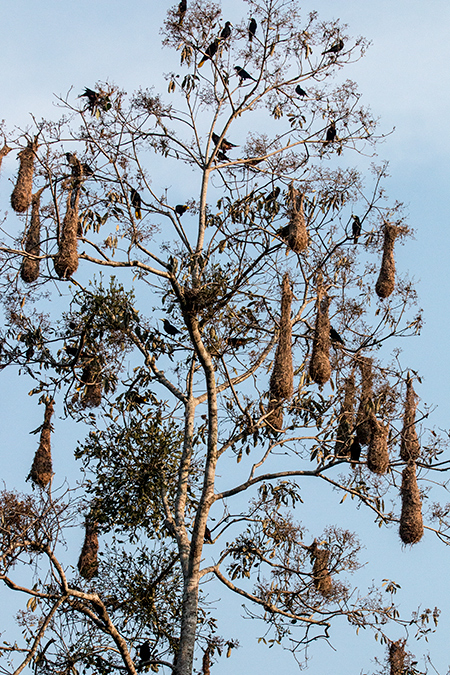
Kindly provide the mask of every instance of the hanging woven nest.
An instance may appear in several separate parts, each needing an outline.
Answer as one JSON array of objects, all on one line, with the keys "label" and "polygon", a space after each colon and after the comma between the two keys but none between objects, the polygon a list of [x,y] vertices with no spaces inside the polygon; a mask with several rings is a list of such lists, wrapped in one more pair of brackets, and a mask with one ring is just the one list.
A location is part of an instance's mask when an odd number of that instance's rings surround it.
[{"label": "hanging woven nest", "polygon": [[387,441],[389,429],[387,425],[385,427],[373,414],[370,419],[370,423],[372,428],[367,457],[367,465],[369,470],[377,474],[382,475],[386,473],[389,467],[389,455]]},{"label": "hanging woven nest", "polygon": [[[33,256],[40,256],[40,233],[41,229],[40,214],[40,201],[43,188],[32,196],[32,208],[30,222],[26,235],[24,248],[27,253]],[[40,264],[39,258],[24,257],[21,266],[21,277],[24,282],[31,283],[37,280],[39,276]]]},{"label": "hanging woven nest", "polygon": [[27,147],[22,150],[18,155],[20,163],[17,181],[11,196],[11,207],[18,213],[24,213],[29,207],[32,200],[32,188],[34,169],[34,159],[38,146],[36,138],[34,141],[29,143]]},{"label": "hanging woven nest", "polygon": [[6,142],[0,150],[0,170],[1,168],[2,162],[4,157],[11,151],[11,148],[7,146]]},{"label": "hanging woven nest", "polygon": [[299,194],[298,190],[294,189],[292,182],[289,189],[289,193],[291,204],[291,208],[289,220],[286,233],[286,241],[290,249],[296,253],[300,253],[306,249],[308,245],[308,235],[304,213],[304,194]]},{"label": "hanging woven nest", "polygon": [[102,385],[101,366],[97,360],[93,358],[84,366],[81,378],[81,381],[86,385],[81,399],[82,408],[92,408],[97,407],[101,404],[102,398]]},{"label": "hanging woven nest", "polygon": [[331,577],[328,566],[330,552],[325,549],[319,549],[319,548],[315,539],[313,543],[309,548],[311,556],[314,562],[313,564],[312,577],[314,586],[318,592],[325,596],[330,594],[333,586]]},{"label": "hanging woven nest", "polygon": [[402,506],[399,532],[401,540],[405,544],[414,544],[420,541],[423,535],[423,521],[421,509],[422,507],[422,502],[416,479],[416,467],[414,462],[410,462],[403,471],[402,476],[402,484],[401,488]]},{"label": "hanging woven nest", "polygon": [[342,457],[349,455],[353,439],[352,435],[354,427],[355,389],[355,377],[353,371],[350,376],[345,380],[344,387],[344,398],[339,416],[339,422],[336,436],[335,455]]},{"label": "hanging woven nest", "polygon": [[405,671],[405,661],[406,657],[405,646],[406,640],[399,640],[395,642],[391,642],[389,646],[389,657],[388,655],[390,670],[390,675],[403,675]]},{"label": "hanging woven nest", "polygon": [[371,358],[367,357],[361,357],[359,364],[361,375],[361,387],[360,402],[357,413],[356,424],[356,432],[358,440],[362,445],[368,445],[370,442],[373,428],[371,420],[373,413],[373,406],[372,402],[373,394],[373,378],[372,367],[373,363]]},{"label": "hanging woven nest", "polygon": [[313,343],[312,353],[309,366],[309,373],[312,380],[320,385],[324,384],[331,378],[331,368],[329,355],[330,349],[330,332],[329,309],[330,299],[325,295],[322,299],[319,294],[318,307],[315,328],[315,333]]},{"label": "hanging woven nest", "polygon": [[59,278],[66,280],[70,278],[76,271],[78,267],[78,241],[79,219],[79,206],[80,192],[83,175],[83,169],[81,164],[76,156],[72,154],[72,172],[73,176],[72,183],[68,194],[66,212],[63,223],[59,244],[59,249],[57,254],[54,259],[54,265],[55,271]]},{"label": "hanging woven nest", "polygon": [[400,455],[402,460],[406,462],[417,460],[420,454],[420,446],[415,425],[415,417],[417,405],[417,397],[413,387],[411,378],[408,378],[404,412],[403,425],[401,436]]},{"label": "hanging woven nest", "polygon": [[39,486],[43,489],[48,485],[51,480],[53,475],[51,449],[51,437],[52,427],[51,420],[54,410],[54,400],[48,400],[45,405],[44,421],[42,426],[39,445],[34,457],[33,463],[27,480],[31,480],[35,484]]},{"label": "hanging woven nest", "polygon": [[98,551],[99,547],[98,540],[98,524],[88,516],[85,521],[85,538],[77,566],[81,576],[88,580],[90,580],[98,574]]},{"label": "hanging woven nest", "polygon": [[395,271],[394,248],[395,239],[398,236],[399,230],[396,226],[386,223],[384,229],[384,233],[383,254],[380,272],[375,288],[377,295],[382,299],[389,297],[393,292],[395,285]]}]

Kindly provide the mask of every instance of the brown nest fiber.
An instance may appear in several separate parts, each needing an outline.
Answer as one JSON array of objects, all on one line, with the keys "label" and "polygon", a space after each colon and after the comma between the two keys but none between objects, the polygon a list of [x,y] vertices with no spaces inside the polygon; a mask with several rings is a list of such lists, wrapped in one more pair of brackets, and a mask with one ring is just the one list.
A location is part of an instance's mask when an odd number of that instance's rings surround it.
[{"label": "brown nest fiber", "polygon": [[[41,227],[40,216],[40,201],[42,189],[32,196],[32,207],[30,224],[26,234],[25,244],[24,248],[27,253],[33,256],[40,256],[40,231]],[[24,257],[21,266],[21,277],[24,282],[31,283],[37,280],[39,276],[40,260],[37,258]]]},{"label": "brown nest fiber", "polygon": [[53,474],[52,467],[51,444],[51,435],[52,427],[51,420],[54,410],[54,400],[48,400],[45,405],[44,421],[42,427],[39,445],[35,455],[28,479],[42,488],[45,488],[51,480]]},{"label": "brown nest fiber", "polygon": [[396,226],[386,223],[384,229],[384,233],[383,254],[380,272],[375,288],[377,294],[380,298],[384,299],[390,296],[394,289],[395,285],[395,271],[394,248],[395,240],[398,234],[398,229]]},{"label": "brown nest fiber", "polygon": [[331,368],[329,356],[330,346],[330,333],[329,310],[330,299],[325,296],[322,300],[319,295],[318,307],[312,353],[309,366],[309,373],[312,380],[320,385],[324,384],[331,378]]},{"label": "brown nest fiber", "polygon": [[373,414],[370,419],[370,423],[372,428],[371,436],[368,449],[367,460],[367,465],[369,470],[377,474],[382,475],[386,473],[389,467],[389,457],[387,441],[388,435],[388,425],[384,426]]},{"label": "brown nest fiber", "polygon": [[401,539],[404,544],[413,544],[419,542],[423,535],[423,522],[421,510],[422,503],[420,493],[417,484],[415,463],[411,462],[404,469],[402,475],[402,484],[401,488],[402,504],[399,533]]},{"label": "brown nest fiber", "polygon": [[389,655],[390,675],[403,675],[405,667],[405,660],[406,656],[405,647],[405,640],[399,640],[395,642],[391,642],[389,646]]},{"label": "brown nest fiber", "polygon": [[346,456],[350,454],[350,449],[352,442],[352,434],[354,426],[355,389],[355,381],[354,372],[345,380],[344,387],[344,398],[339,416],[339,422],[336,435],[335,456]]},{"label": "brown nest fiber", "polygon": [[99,547],[98,540],[98,527],[97,523],[88,517],[85,522],[85,538],[78,562],[77,566],[81,576],[90,581],[98,572],[98,551]]},{"label": "brown nest fiber", "polygon": [[328,568],[328,564],[330,552],[328,550],[320,549],[319,548],[315,540],[309,549],[314,562],[313,565],[312,575],[314,586],[318,592],[325,596],[329,595],[332,590],[332,580]]},{"label": "brown nest fiber", "polygon": [[372,358],[367,357],[362,357],[360,361],[361,381],[361,387],[360,402],[357,413],[356,424],[356,432],[358,440],[362,445],[367,445],[371,442],[372,428],[371,418],[373,414],[372,402],[373,390]]},{"label": "brown nest fiber", "polygon": [[417,405],[417,397],[413,388],[412,381],[409,377],[407,383],[407,388],[404,412],[403,425],[401,436],[400,456],[403,461],[407,462],[417,460],[420,454],[420,446],[415,425],[415,416]]},{"label": "brown nest fiber", "polygon": [[270,380],[269,393],[269,400],[268,411],[272,411],[267,419],[268,423],[276,430],[281,430],[283,421],[282,402],[292,397],[293,391],[292,335],[291,312],[291,306],[293,295],[292,288],[287,272],[283,277],[282,285],[281,308],[281,313],[278,344],[275,355],[273,367]]},{"label": "brown nest fiber", "polygon": [[292,204],[289,221],[286,232],[286,241],[291,250],[296,253],[300,253],[306,249],[308,244],[308,235],[304,213],[304,209],[303,205],[304,201],[304,194],[299,194],[297,190],[291,185],[289,190],[290,198]]},{"label": "brown nest fiber", "polygon": [[81,401],[83,408],[89,408],[97,407],[101,404],[102,396],[102,392],[101,369],[98,363],[93,359],[84,366],[81,379],[85,386]]},{"label": "brown nest fiber", "polygon": [[0,169],[2,164],[3,159],[11,150],[11,148],[7,146],[6,142],[0,150]]},{"label": "brown nest fiber", "polygon": [[18,213],[24,213],[29,207],[32,200],[32,187],[34,168],[34,163],[35,153],[38,147],[36,139],[33,142],[29,143],[27,147],[21,151],[18,155],[20,163],[17,181],[11,196],[11,207]]}]

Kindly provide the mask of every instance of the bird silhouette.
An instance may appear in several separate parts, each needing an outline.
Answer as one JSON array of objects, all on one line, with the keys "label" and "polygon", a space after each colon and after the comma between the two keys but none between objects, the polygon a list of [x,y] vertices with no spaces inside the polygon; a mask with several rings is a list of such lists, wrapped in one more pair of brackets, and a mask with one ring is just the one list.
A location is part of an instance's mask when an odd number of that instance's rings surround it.
[{"label": "bird silhouette", "polygon": [[276,200],[277,199],[279,195],[281,190],[279,186],[277,186],[264,198],[265,203],[271,202]]},{"label": "bird silhouette", "polygon": [[357,244],[359,236],[360,236],[362,227],[361,221],[357,215],[352,215],[353,220],[352,227],[352,233],[354,241],[354,244]]},{"label": "bird silhouette", "polygon": [[203,66],[203,65],[208,59],[212,59],[215,54],[217,53],[219,45],[220,40],[217,38],[206,48],[203,58],[201,60],[198,65],[199,68]]},{"label": "bird silhouette", "polygon": [[[219,148],[225,152],[230,150],[235,147],[239,147],[236,145],[230,142],[226,139],[224,138],[221,143]],[[219,142],[220,136],[214,132],[213,132],[211,137],[216,147]]]},{"label": "bird silhouette", "polygon": [[220,35],[221,40],[225,40],[229,38],[231,34],[231,30],[232,24],[230,21],[227,21]]},{"label": "bird silhouette", "polygon": [[248,29],[248,38],[251,43],[253,39],[255,35],[257,28],[257,23],[255,19],[251,18]]},{"label": "bird silhouette", "polygon": [[336,129],[335,122],[332,122],[328,128],[326,134],[326,143],[330,143],[334,141],[335,139],[337,134]]},{"label": "bird silhouette", "polygon": [[177,13],[179,18],[179,25],[183,24],[182,23],[187,10],[187,0],[181,0],[179,4]]},{"label": "bird silhouette", "polygon": [[297,85],[296,89],[295,87],[295,91],[299,96],[303,97],[307,96],[307,92],[306,91],[302,89],[300,85]]},{"label": "bird silhouette", "polygon": [[243,68],[239,66],[234,66],[234,70],[235,70],[240,79],[240,83],[241,85],[243,81],[247,79],[250,79],[256,82],[257,80],[252,76]]},{"label": "bird silhouette", "polygon": [[360,460],[361,450],[361,446],[357,438],[355,437],[352,442],[351,446],[350,447],[350,458],[352,463],[352,467],[354,462],[358,462]]},{"label": "bird silhouette", "polygon": [[131,203],[135,210],[135,216],[138,220],[142,218],[141,209],[141,198],[139,193],[133,188],[131,188],[130,195],[130,199]]},{"label": "bird silhouette", "polygon": [[166,319],[164,319],[163,322],[163,326],[166,333],[172,336],[174,336],[181,333],[181,331],[179,330],[174,326]]},{"label": "bird silhouette", "polygon": [[184,205],[178,204],[177,206],[176,204],[175,210],[176,214],[181,217],[189,208],[189,206],[188,205]]},{"label": "bird silhouette", "polygon": [[207,526],[205,527],[204,540],[207,544],[208,543],[212,544],[213,542],[212,536],[211,532]]},{"label": "bird silhouette", "polygon": [[139,656],[142,661],[149,661],[151,657],[150,650],[150,645],[148,641],[147,641],[140,645],[139,648]]},{"label": "bird silhouette", "polygon": [[330,327],[330,337],[333,342],[337,342],[343,345],[344,345],[344,341],[343,340],[336,330],[331,326]]},{"label": "bird silhouette", "polygon": [[338,39],[328,50],[323,51],[322,54],[328,54],[328,53],[332,54],[336,54],[342,50],[344,46],[344,42],[342,39]]}]

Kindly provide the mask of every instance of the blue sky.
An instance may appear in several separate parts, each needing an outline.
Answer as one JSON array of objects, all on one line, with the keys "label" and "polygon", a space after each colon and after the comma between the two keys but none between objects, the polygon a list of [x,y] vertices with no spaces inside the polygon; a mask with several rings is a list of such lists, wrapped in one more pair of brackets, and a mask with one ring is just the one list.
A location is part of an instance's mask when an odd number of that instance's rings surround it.
[{"label": "blue sky", "polygon": [[[381,118],[380,129],[386,133],[395,130],[378,149],[379,158],[389,160],[391,177],[385,185],[391,198],[404,202],[416,237],[397,250],[397,266],[416,280],[420,306],[424,307],[425,324],[421,337],[403,342],[404,362],[419,370],[424,379],[417,390],[422,399],[437,406],[431,423],[439,428],[450,426],[448,319],[450,231],[447,198],[450,167],[450,140],[448,117],[450,93],[450,42],[447,35],[450,22],[450,4],[444,0],[359,0],[320,0],[303,3],[304,11],[317,10],[323,19],[339,18],[349,25],[350,35],[363,35],[373,43],[364,60],[344,70],[344,76],[357,81],[365,103]],[[8,127],[28,125],[31,111],[37,117],[59,117],[54,94],[64,96],[71,87],[76,94],[99,80],[111,80],[129,93],[141,86],[152,86],[165,92],[168,88],[160,73],[176,68],[179,59],[160,47],[159,28],[170,3],[136,0],[132,3],[110,0],[41,0],[1,0],[0,81],[1,100],[0,117],[5,119]],[[450,665],[447,645],[450,620],[449,586],[438,578],[448,570],[448,550],[429,535],[412,551],[402,550],[395,531],[375,533],[376,541],[368,543],[367,558],[377,555],[378,550],[388,557],[392,578],[397,572],[404,588],[403,606],[413,608],[420,602],[440,605],[444,610],[441,632],[430,644],[431,657],[442,675]],[[310,672],[319,675],[330,669],[340,673],[347,661],[352,673],[369,672],[371,654],[384,654],[371,640],[336,640],[337,653],[330,648],[315,649]],[[262,634],[247,622],[239,636],[244,647],[228,662],[213,668],[220,675],[231,667],[237,672],[256,670],[265,675],[282,666],[286,672],[295,672],[294,664],[274,650],[267,651],[251,642],[247,645],[245,635]],[[2,434],[3,452],[7,452],[13,437],[14,447],[29,446],[28,430],[17,424],[17,406],[4,386],[0,392],[11,429],[6,421]],[[346,504],[340,507],[343,522],[356,529],[370,525],[371,518]],[[223,1],[223,16],[237,22],[248,9],[234,0]],[[3,476],[9,481],[25,473],[17,463],[8,463]],[[2,204],[9,189],[5,182],[8,176],[6,167],[0,189]],[[318,521],[326,525],[329,505],[317,514]],[[231,630],[240,602],[228,614]],[[427,648],[411,643],[408,647],[418,655]],[[339,508],[336,496],[331,509]]]}]

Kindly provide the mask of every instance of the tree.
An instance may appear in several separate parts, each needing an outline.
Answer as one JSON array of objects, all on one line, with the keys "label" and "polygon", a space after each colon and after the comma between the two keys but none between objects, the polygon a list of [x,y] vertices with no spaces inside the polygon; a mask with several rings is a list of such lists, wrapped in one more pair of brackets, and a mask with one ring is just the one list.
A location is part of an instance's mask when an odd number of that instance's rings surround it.
[{"label": "tree", "polygon": [[[443,440],[431,435],[420,446],[415,425],[419,421],[412,366],[402,368],[397,351],[391,359],[384,344],[420,332],[421,313],[413,314],[415,294],[411,284],[395,276],[394,244],[409,235],[400,205],[387,202],[382,185],[386,167],[375,168],[369,186],[354,168],[340,168],[341,158],[370,151],[377,139],[373,116],[360,105],[356,84],[332,80],[345,64],[363,55],[366,41],[350,39],[340,22],[323,23],[314,12],[305,18],[291,1],[261,0],[231,32],[217,5],[201,1],[169,10],[163,44],[180,51],[182,75],[168,74],[169,103],[149,89],[128,98],[106,82],[61,102],[65,112],[59,123],[43,122],[14,138],[5,135],[4,157],[10,145],[19,150],[20,167],[11,202],[24,226],[23,233],[2,243],[3,296],[6,328],[2,338],[2,366],[16,366],[35,381],[32,392],[46,406],[38,450],[29,475],[35,492],[25,496],[6,489],[2,494],[2,580],[10,589],[28,594],[28,611],[21,615],[25,642],[0,647],[19,673],[28,663],[46,672],[138,670],[165,667],[178,675],[191,674],[196,648],[206,675],[215,656],[238,646],[232,636],[221,637],[214,617],[199,593],[200,581],[209,580],[243,596],[269,627],[274,641],[287,642],[298,659],[308,643],[329,636],[335,617],[344,616],[354,628],[369,627],[390,645],[388,623],[411,624],[399,615],[390,595],[351,589],[345,575],[358,568],[359,539],[349,531],[333,528],[307,539],[305,524],[294,519],[303,480],[318,479],[372,511],[378,524],[399,523],[403,543],[416,543],[424,533],[418,479],[442,468]],[[50,442],[53,411],[90,425],[75,453],[87,477],[77,490],[53,490]],[[63,549],[64,533],[74,522],[84,523],[86,535],[77,570]],[[174,166],[179,183],[191,184],[197,197],[178,205],[178,193],[161,185],[158,176]],[[436,533],[447,542],[447,507],[433,507]],[[396,496],[401,486],[401,512],[385,507],[385,496]],[[413,619],[419,632],[426,631],[431,611]],[[29,560],[40,574],[23,583]],[[13,236],[18,218],[7,219]]]}]

